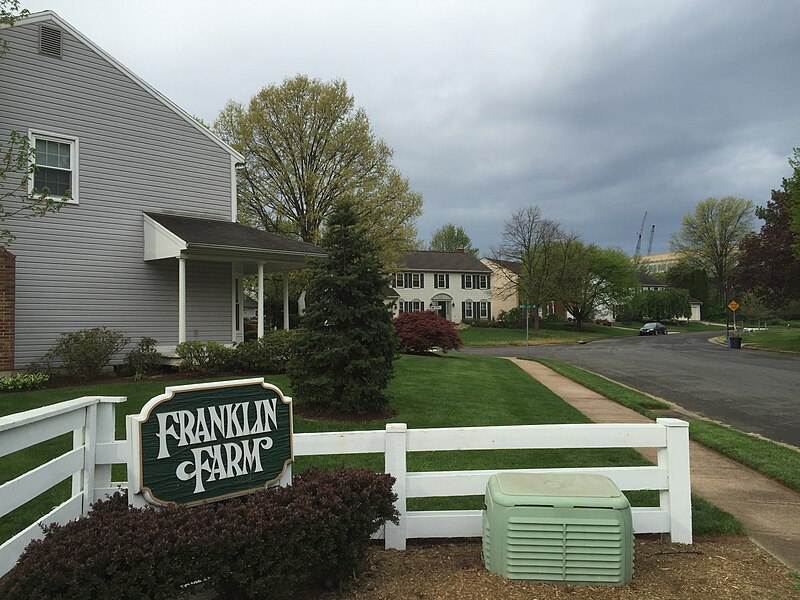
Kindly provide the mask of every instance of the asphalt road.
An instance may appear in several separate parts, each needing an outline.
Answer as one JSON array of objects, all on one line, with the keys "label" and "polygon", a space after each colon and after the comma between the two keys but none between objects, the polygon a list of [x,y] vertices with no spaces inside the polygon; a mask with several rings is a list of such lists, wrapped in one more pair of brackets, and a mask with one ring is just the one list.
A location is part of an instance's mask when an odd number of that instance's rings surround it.
[{"label": "asphalt road", "polygon": [[582,345],[532,346],[529,351],[522,347],[463,349],[464,353],[504,356],[530,356],[552,358],[568,362],[669,401],[687,409],[736,428],[800,447],[800,356],[753,350],[732,350],[708,341],[714,332],[700,332],[641,337],[615,338]]}]

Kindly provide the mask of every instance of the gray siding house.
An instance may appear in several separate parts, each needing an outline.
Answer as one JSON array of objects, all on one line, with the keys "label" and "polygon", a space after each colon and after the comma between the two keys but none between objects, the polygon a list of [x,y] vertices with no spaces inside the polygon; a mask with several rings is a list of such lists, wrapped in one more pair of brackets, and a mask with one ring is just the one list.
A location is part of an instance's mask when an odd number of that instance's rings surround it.
[{"label": "gray siding house", "polygon": [[[241,341],[243,332],[242,277],[248,274],[290,270],[303,267],[307,257],[323,253],[318,247],[264,233],[236,223],[236,166],[244,159],[215,135],[52,12],[42,12],[0,30],[0,37],[8,43],[8,51],[0,61],[0,140],[6,143],[12,130],[27,134],[36,152],[37,171],[30,187],[49,187],[52,197],[66,196],[61,210],[42,219],[13,219],[6,224],[17,238],[7,249],[15,258],[15,279],[11,293],[12,332],[0,322],[0,336],[13,346],[13,362],[0,360],[0,371],[23,367],[46,352],[61,333],[102,325],[127,333],[135,344],[142,335],[155,338],[166,353],[182,340]],[[284,277],[284,306],[288,303],[288,285]],[[13,173],[5,185],[13,185]]]}]

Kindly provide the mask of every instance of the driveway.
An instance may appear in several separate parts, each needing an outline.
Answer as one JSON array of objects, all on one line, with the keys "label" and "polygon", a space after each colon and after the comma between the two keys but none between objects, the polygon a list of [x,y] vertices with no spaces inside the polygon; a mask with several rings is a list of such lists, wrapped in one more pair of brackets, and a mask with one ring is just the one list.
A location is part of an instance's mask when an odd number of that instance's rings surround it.
[{"label": "driveway", "polygon": [[700,332],[641,337],[615,338],[582,345],[532,346],[529,351],[524,347],[463,349],[464,353],[503,356],[530,356],[552,358],[573,364],[672,402],[687,409],[742,430],[760,434],[768,438],[800,447],[800,356],[753,350],[733,350],[707,342],[714,332]]}]

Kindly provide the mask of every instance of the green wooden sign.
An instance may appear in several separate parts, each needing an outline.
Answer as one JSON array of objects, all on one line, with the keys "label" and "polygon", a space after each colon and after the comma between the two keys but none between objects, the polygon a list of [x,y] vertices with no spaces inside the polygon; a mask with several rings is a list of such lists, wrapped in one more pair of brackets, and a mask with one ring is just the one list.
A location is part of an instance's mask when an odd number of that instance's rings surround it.
[{"label": "green wooden sign", "polygon": [[291,401],[285,398],[279,389],[260,378],[180,386],[166,387],[165,393],[150,400],[133,420],[139,426],[132,438],[137,449],[133,451],[134,470],[138,472],[138,489],[149,503],[159,505],[194,505],[253,492],[279,480],[293,459]]}]

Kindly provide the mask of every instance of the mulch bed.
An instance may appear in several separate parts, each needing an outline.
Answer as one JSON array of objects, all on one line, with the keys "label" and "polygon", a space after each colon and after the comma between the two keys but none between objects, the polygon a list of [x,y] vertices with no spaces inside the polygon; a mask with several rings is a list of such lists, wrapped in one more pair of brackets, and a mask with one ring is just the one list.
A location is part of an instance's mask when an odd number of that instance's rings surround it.
[{"label": "mulch bed", "polygon": [[701,539],[691,546],[662,542],[656,539],[636,539],[634,577],[629,585],[622,587],[584,586],[507,580],[484,570],[480,545],[474,542],[413,545],[405,551],[387,551],[375,546],[369,550],[367,570],[344,589],[314,596],[325,600],[470,599],[535,600],[567,598],[573,600],[623,600],[634,599],[665,600],[669,599],[708,600],[792,599],[800,597],[800,591],[794,587],[800,580],[790,577],[786,567],[744,537]]}]

